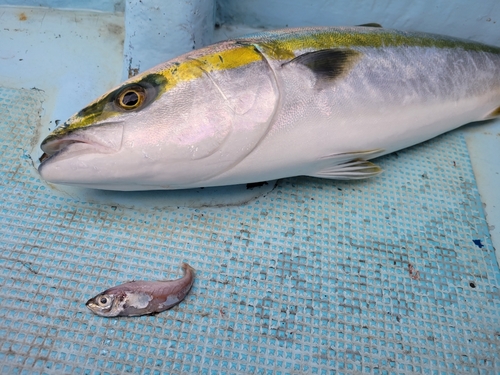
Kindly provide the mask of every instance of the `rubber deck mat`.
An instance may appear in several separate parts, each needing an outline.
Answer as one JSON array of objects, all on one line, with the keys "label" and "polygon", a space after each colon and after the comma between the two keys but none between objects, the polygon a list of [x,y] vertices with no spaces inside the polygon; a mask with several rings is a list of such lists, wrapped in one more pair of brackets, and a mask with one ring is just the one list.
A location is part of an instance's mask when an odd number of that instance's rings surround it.
[{"label": "rubber deck mat", "polygon": [[[386,171],[375,179],[353,182],[330,181],[304,177],[280,180],[272,190],[245,204],[211,207],[140,208],[141,194],[134,208],[93,202],[67,196],[40,179],[30,155],[39,125],[43,92],[3,88],[0,92],[0,202],[0,366],[2,374],[343,374],[500,374],[500,275],[462,133],[456,131],[376,161]],[[134,279],[153,280],[179,278],[181,261],[186,261],[197,270],[197,279],[189,296],[173,309],[157,315],[134,318],[104,318],[93,315],[84,305],[86,300],[106,288]]]}]

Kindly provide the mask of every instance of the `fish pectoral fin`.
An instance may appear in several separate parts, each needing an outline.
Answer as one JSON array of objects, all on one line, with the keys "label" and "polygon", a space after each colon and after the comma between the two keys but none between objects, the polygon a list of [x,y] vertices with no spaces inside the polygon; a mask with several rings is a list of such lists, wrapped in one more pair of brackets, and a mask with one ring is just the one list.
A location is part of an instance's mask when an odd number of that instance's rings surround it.
[{"label": "fish pectoral fin", "polygon": [[382,28],[384,27],[380,24],[376,23],[367,23],[365,24],[358,25],[356,26],[365,27]]},{"label": "fish pectoral fin", "polygon": [[329,80],[328,81],[337,79],[348,73],[354,66],[361,56],[360,52],[354,50],[342,48],[337,48],[335,49],[327,49],[304,53],[283,64],[282,67],[295,64],[300,64],[310,69],[316,76],[319,81]]},{"label": "fish pectoral fin", "polygon": [[373,163],[365,160],[358,159],[326,168],[311,175],[312,177],[316,177],[333,179],[346,180],[363,179],[373,177],[381,173],[383,171],[380,167]]},{"label": "fish pectoral fin", "polygon": [[351,179],[362,179],[372,177],[382,172],[381,168],[375,164],[366,160],[367,159],[379,156],[385,152],[384,148],[371,150],[333,154],[322,157],[321,160],[332,163],[334,165],[328,165],[314,174],[310,174],[310,176],[323,178],[338,179],[342,179],[346,180]]}]

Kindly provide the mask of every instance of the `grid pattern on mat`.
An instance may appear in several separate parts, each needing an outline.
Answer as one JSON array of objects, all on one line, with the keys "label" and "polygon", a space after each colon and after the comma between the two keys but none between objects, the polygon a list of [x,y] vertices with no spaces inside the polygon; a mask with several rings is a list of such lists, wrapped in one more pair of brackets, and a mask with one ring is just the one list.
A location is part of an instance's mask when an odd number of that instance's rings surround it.
[{"label": "grid pattern on mat", "polygon": [[[28,154],[36,135],[43,96],[39,91],[1,88],[0,93],[0,126],[2,158],[0,162],[0,338],[0,371],[4,374],[117,374],[121,373],[280,374],[409,374],[496,374],[500,372],[500,275],[462,134],[456,131],[377,161],[387,171],[375,180],[343,182],[304,178],[282,179],[271,192],[240,206],[198,208],[140,209],[140,194],[136,208],[98,204],[71,198],[41,181]],[[198,271],[194,288],[181,305],[154,317],[107,319],[93,315],[83,306],[86,300],[106,288],[131,279],[178,278],[180,261],[187,261]]]}]

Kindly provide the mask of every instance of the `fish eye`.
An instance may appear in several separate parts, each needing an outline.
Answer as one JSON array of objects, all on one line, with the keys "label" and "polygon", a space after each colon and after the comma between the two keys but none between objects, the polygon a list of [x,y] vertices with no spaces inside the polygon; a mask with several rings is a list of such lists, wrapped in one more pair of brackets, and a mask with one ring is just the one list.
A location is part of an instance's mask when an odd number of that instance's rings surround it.
[{"label": "fish eye", "polygon": [[131,110],[136,109],[142,105],[146,98],[146,94],[145,89],[138,85],[126,88],[119,93],[115,101],[116,105],[122,109],[127,110]]},{"label": "fish eye", "polygon": [[100,296],[97,300],[98,305],[103,306],[107,306],[109,304],[110,300],[108,297],[104,296]]}]

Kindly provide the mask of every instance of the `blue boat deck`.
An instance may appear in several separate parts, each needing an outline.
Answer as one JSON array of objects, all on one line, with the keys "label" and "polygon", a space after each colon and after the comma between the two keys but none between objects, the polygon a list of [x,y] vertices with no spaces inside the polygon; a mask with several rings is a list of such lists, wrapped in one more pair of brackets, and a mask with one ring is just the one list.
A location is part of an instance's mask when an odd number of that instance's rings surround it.
[{"label": "blue boat deck", "polygon": [[[40,140],[54,125],[121,80],[125,21],[121,14],[2,7],[0,74],[0,199],[0,337],[0,367],[2,374],[181,374],[185,373],[216,374],[496,374],[500,373],[500,271],[491,232],[500,226],[493,213],[486,218],[485,209],[491,209],[497,197],[479,155],[499,143],[485,133],[498,133],[499,122],[469,126],[377,160],[386,172],[374,179],[349,182],[300,177],[274,181],[259,187],[242,186],[162,192],[104,192],[56,186],[41,180],[36,169]],[[194,287],[182,304],[156,316],[105,319],[94,315],[84,306],[85,301],[106,288],[134,279],[154,280],[179,278],[181,262],[187,262],[198,271]]]}]

